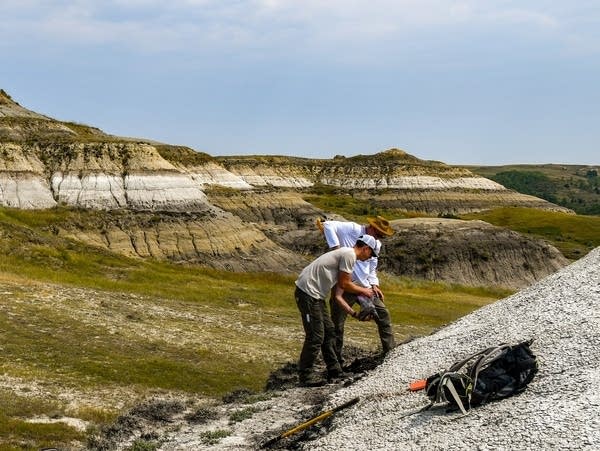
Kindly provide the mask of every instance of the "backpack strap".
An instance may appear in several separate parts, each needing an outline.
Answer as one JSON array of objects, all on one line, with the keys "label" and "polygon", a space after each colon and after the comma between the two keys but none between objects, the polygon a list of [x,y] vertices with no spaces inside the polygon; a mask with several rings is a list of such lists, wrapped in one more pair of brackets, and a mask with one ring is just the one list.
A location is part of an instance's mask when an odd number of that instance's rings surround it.
[{"label": "backpack strap", "polygon": [[448,370],[448,372],[456,372],[462,368],[463,366],[476,357],[486,354],[492,350],[496,348],[495,347],[492,347],[485,349],[476,353],[472,354],[460,361],[453,364]]},{"label": "backpack strap", "polygon": [[434,406],[434,402],[430,402],[430,403],[422,407],[406,411],[402,414],[397,417],[399,419],[403,418],[419,413],[424,412],[430,409]]},{"label": "backpack strap", "polygon": [[451,379],[452,378],[445,378],[447,379],[443,382],[444,386],[446,386],[450,392],[456,403],[460,409],[463,414],[463,415],[467,415],[467,410],[463,404],[453,383]]},{"label": "backpack strap", "polygon": [[504,350],[511,348],[511,345],[505,344],[505,343],[495,347],[491,347],[482,352],[478,359],[474,362],[469,371],[469,375],[473,381],[474,385],[476,383],[479,373],[484,366],[489,363],[501,356]]}]

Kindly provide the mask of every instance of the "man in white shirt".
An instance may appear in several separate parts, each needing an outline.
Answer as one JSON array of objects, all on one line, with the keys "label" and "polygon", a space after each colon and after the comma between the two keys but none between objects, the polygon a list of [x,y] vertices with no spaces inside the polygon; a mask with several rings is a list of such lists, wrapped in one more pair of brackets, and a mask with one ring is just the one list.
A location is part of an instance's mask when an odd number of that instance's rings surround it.
[{"label": "man in white shirt", "polygon": [[[377,314],[372,317],[377,325],[383,352],[384,355],[396,346],[391,324],[391,317],[384,303],[384,295],[379,286],[379,280],[377,276],[377,256],[364,261],[357,261],[352,274],[352,281],[359,286],[372,289],[375,295],[370,295]],[[360,235],[367,234],[379,239],[393,235],[394,231],[387,220],[383,216],[368,217],[368,224],[362,225],[353,222],[339,221],[325,221],[316,223],[323,232],[328,245],[330,249],[336,249],[342,247],[352,247]],[[347,313],[339,307],[332,294],[330,301],[332,320],[334,324],[336,337],[335,350],[339,361],[343,364],[342,356],[344,328]],[[358,301],[355,293],[344,292],[343,299],[351,306]],[[380,249],[376,249],[377,254]]]},{"label": "man in white shirt", "polygon": [[[323,254],[302,270],[296,282],[295,299],[300,312],[305,333],[305,338],[298,365],[301,384],[305,386],[314,386],[323,385],[324,381],[315,373],[314,366],[320,351],[326,366],[328,379],[333,379],[343,376],[343,372],[334,348],[335,336],[333,323],[327,311],[325,300],[335,285],[339,286],[346,292],[368,296],[372,295],[372,289],[355,285],[351,280],[351,275],[357,261],[363,261],[373,257],[376,247],[376,240],[370,235],[359,236],[353,247],[345,247]],[[336,304],[345,313],[357,318],[357,313],[339,296]]]}]

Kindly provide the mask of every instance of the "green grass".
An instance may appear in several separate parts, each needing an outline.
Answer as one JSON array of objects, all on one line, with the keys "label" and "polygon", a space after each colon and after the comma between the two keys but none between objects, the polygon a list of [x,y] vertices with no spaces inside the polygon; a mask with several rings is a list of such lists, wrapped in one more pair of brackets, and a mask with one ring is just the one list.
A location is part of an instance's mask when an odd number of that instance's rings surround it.
[{"label": "green grass", "polygon": [[84,433],[80,432],[73,428],[63,423],[52,423],[46,424],[32,423],[15,418],[12,418],[0,413],[0,450],[9,450],[13,449],[26,450],[38,450],[44,447],[65,447],[69,445],[73,442],[82,441],[85,437]]},{"label": "green grass", "polygon": [[13,392],[5,389],[0,389],[0,450],[17,449],[38,449],[44,446],[66,445],[73,441],[78,441],[84,439],[84,434],[63,423],[56,423],[44,424],[28,422],[24,419],[43,415],[51,418],[64,415],[67,411],[65,405],[55,401],[17,395]]},{"label": "green grass", "polygon": [[398,209],[386,208],[371,200],[367,201],[363,198],[359,198],[355,197],[347,190],[331,186],[317,185],[304,192],[303,199],[318,208],[325,211],[333,212],[342,216],[349,220],[361,223],[366,223],[366,217],[381,215],[389,219],[396,219],[423,216],[427,214],[415,212],[408,212]]},{"label": "green grass", "polygon": [[[130,406],[155,393],[181,393],[217,397],[242,387],[260,393],[271,370],[297,358],[301,347],[303,334],[293,296],[295,274],[235,273],[158,261],[126,258],[55,234],[54,224],[95,222],[101,213],[59,208],[35,212],[10,209],[0,209],[0,321],[3,338],[0,370],[5,376],[42,387],[42,391],[12,399],[8,390],[0,394],[0,449],[31,449],[83,440],[82,433],[62,423],[48,424],[29,423],[25,419],[40,415],[55,416],[68,415],[86,420],[97,426],[113,420],[121,410],[110,402],[124,400]],[[509,293],[504,291],[401,279],[381,274],[382,284],[398,340],[425,334]],[[347,343],[375,349],[379,342],[375,324],[347,322]],[[103,406],[91,402],[69,407],[53,399],[64,391],[80,394],[82,400],[101,392]]]},{"label": "green grass", "polygon": [[497,166],[469,167],[473,172],[496,181],[509,188],[525,194],[533,195],[547,200],[551,202],[571,209],[581,215],[600,215],[600,180],[598,173],[597,166],[546,164],[543,165],[519,165]]},{"label": "green grass", "polygon": [[574,259],[580,258],[596,247],[600,245],[600,217],[596,216],[573,215],[564,213],[522,208],[502,208],[484,212],[462,215],[462,219],[478,219],[528,235],[533,236],[547,240],[560,250],[567,258]]},{"label": "green grass", "polygon": [[243,421],[252,417],[255,413],[259,411],[256,407],[245,407],[247,408],[240,409],[230,414],[229,419],[229,424],[232,424]]},{"label": "green grass", "polygon": [[214,161],[213,157],[205,153],[195,151],[187,147],[160,144],[155,146],[160,155],[166,160],[172,163],[181,164],[188,167],[199,166],[203,165],[209,162]]},{"label": "green grass", "polygon": [[218,443],[223,438],[228,437],[232,432],[228,430],[216,430],[214,431],[210,431],[202,432],[200,435],[203,443],[207,445],[214,445]]}]

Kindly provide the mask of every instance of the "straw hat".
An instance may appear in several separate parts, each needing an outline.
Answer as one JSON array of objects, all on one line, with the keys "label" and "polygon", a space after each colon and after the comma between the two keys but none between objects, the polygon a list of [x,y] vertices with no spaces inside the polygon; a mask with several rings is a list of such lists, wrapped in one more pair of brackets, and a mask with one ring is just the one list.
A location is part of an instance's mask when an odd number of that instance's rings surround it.
[{"label": "straw hat", "polygon": [[382,235],[390,236],[394,234],[394,231],[390,224],[388,220],[381,216],[375,217],[368,217],[367,220],[370,226],[371,226],[378,230]]}]

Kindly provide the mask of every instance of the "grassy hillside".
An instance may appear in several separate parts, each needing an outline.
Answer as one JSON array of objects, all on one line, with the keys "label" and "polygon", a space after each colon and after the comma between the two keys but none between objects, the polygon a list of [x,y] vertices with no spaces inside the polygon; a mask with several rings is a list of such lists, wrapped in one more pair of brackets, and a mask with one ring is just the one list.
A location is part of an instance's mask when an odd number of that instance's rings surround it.
[{"label": "grassy hillside", "polygon": [[351,191],[342,188],[326,185],[318,185],[318,184],[304,190],[303,199],[321,210],[334,213],[342,216],[348,220],[366,223],[366,217],[371,216],[382,215],[390,219],[397,219],[410,217],[427,216],[427,214],[422,212],[409,212],[399,209],[387,209],[378,207],[372,202],[367,202],[363,199],[356,198]]},{"label": "grassy hillside", "polygon": [[[125,258],[66,239],[55,233],[54,223],[67,220],[74,215],[89,215],[88,222],[93,220],[93,212],[58,208],[45,211],[0,210],[0,326],[3,330],[0,396],[0,449],[38,449],[44,446],[64,447],[85,441],[87,435],[102,423],[112,420],[123,410],[150,396],[173,393],[189,397],[219,396],[236,389],[261,390],[271,371],[298,357],[303,335],[293,297],[295,275],[245,274],[216,271],[201,267]],[[407,280],[382,275],[382,283],[399,342],[410,336],[425,334],[479,307],[509,294],[505,291],[473,288]],[[375,325],[349,321],[347,328],[347,344],[374,350],[379,345]],[[87,433],[65,423],[32,423],[33,418],[57,419],[66,416],[87,422]]]},{"label": "grassy hillside", "polygon": [[580,258],[596,247],[600,245],[600,217],[568,214],[563,213],[521,208],[502,208],[490,211],[471,214],[460,216],[464,219],[479,219],[498,226],[505,227],[518,232],[547,240],[560,250],[566,257],[574,260]]},{"label": "grassy hillside", "polygon": [[472,171],[478,174],[491,179],[513,190],[545,199],[551,202],[574,210],[577,214],[590,215],[600,215],[600,182],[598,166],[566,165],[549,165],[522,165],[467,167]]}]

